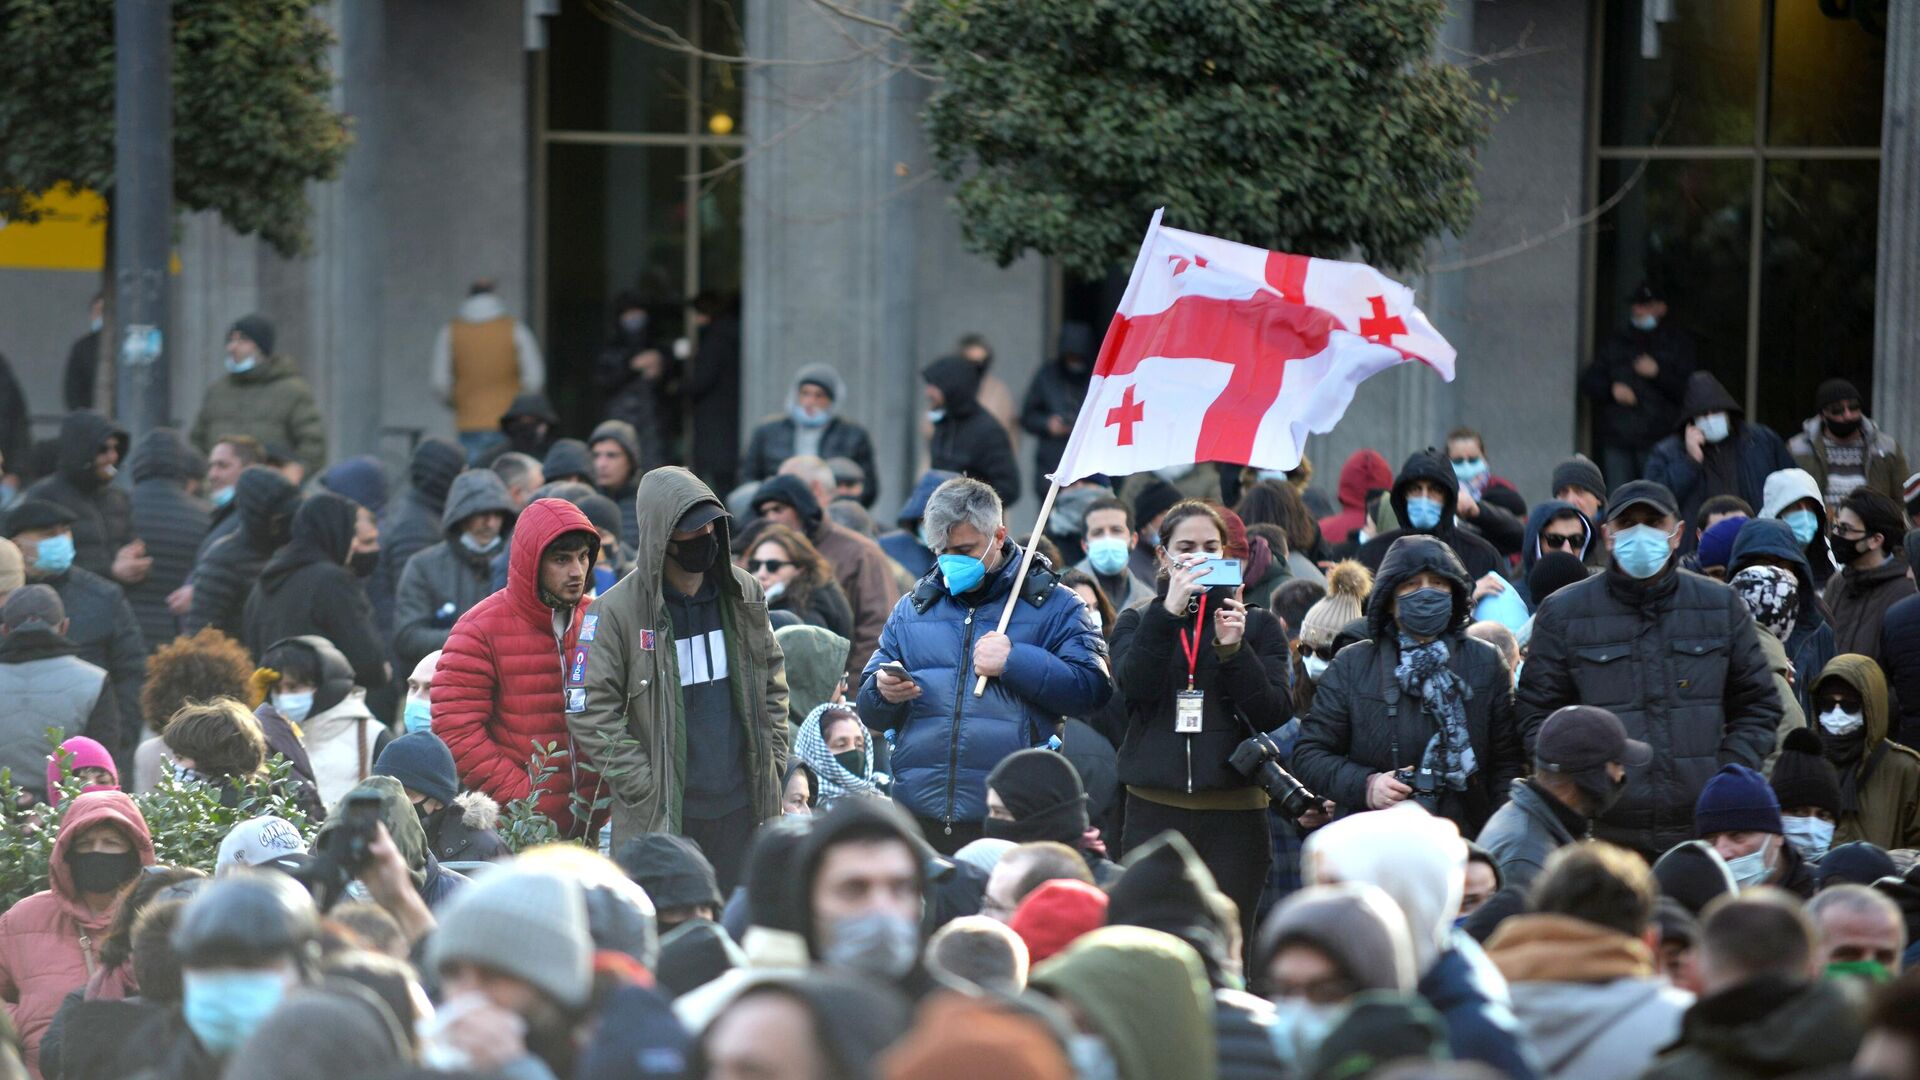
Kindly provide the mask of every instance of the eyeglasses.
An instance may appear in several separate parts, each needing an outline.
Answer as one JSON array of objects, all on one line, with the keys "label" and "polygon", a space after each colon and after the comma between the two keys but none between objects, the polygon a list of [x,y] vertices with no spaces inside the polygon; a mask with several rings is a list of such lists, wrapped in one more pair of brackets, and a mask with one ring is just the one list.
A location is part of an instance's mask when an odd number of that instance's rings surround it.
[{"label": "eyeglasses", "polygon": [[1868,531],[1864,528],[1855,527],[1840,523],[1835,523],[1830,528],[1831,534],[1842,539],[1851,540],[1866,536]]},{"label": "eyeglasses", "polygon": [[777,573],[784,569],[796,565],[792,562],[774,559],[767,560],[748,560],[745,565],[747,570],[752,573],[766,572],[771,573]]},{"label": "eyeglasses", "polygon": [[1583,538],[1582,536],[1542,533],[1539,540],[1543,546],[1550,548],[1573,550],[1579,546]]}]

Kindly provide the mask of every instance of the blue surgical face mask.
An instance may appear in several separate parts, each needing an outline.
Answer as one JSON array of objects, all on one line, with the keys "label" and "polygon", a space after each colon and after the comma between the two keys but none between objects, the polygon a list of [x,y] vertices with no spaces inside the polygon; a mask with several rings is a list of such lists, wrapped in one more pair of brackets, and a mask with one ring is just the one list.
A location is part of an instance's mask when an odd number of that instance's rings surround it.
[{"label": "blue surgical face mask", "polygon": [[1726,412],[1714,412],[1698,417],[1694,423],[1708,444],[1716,444],[1725,440],[1730,435],[1730,418]]},{"label": "blue surgical face mask", "polygon": [[810,411],[796,403],[790,403],[788,407],[789,417],[797,424],[802,427],[813,428],[824,426],[832,419],[832,408]]},{"label": "blue surgical face mask", "polygon": [[72,565],[75,555],[74,543],[71,534],[59,534],[41,539],[38,543],[34,566],[36,570],[44,574],[55,575],[65,573]]},{"label": "blue surgical face mask", "polygon": [[1281,998],[1272,1000],[1275,1010],[1274,1022],[1268,1032],[1273,1046],[1282,1061],[1304,1065],[1319,1048],[1338,1024],[1347,1009],[1346,1003],[1318,1004],[1300,998]]},{"label": "blue surgical face mask", "polygon": [[1631,315],[1630,320],[1634,328],[1643,332],[1649,332],[1657,327],[1659,320],[1657,316],[1650,314]]},{"label": "blue surgical face mask", "polygon": [[310,712],[314,701],[314,691],[310,691],[274,693],[272,697],[274,707],[291,723],[298,724],[305,720]]},{"label": "blue surgical face mask", "polygon": [[407,734],[431,730],[431,708],[429,700],[409,697],[406,702],[403,713],[403,721]]},{"label": "blue surgical face mask", "polygon": [[257,357],[250,357],[244,360],[237,361],[229,355],[223,361],[227,371],[231,374],[239,374],[252,370],[257,364]]},{"label": "blue surgical face mask", "polygon": [[1074,1034],[1067,1039],[1068,1057],[1076,1080],[1119,1080],[1120,1074],[1116,1060],[1104,1041],[1098,1035],[1086,1034]]},{"label": "blue surgical face mask", "polygon": [[945,584],[951,596],[959,596],[973,590],[984,580],[986,571],[983,561],[968,555],[952,554],[940,554],[937,561]]},{"label": "blue surgical face mask", "polygon": [[1416,530],[1431,530],[1438,527],[1442,517],[1443,507],[1439,500],[1424,497],[1410,498],[1406,501],[1408,524]]},{"label": "blue surgical face mask", "polygon": [[926,411],[926,417],[929,422],[933,424],[937,424],[944,420],[946,413],[945,408],[937,408]]},{"label": "blue surgical face mask", "polygon": [[1772,870],[1767,861],[1767,857],[1774,846],[1775,840],[1770,838],[1762,842],[1761,846],[1749,854],[1726,860],[1726,865],[1738,889],[1743,890],[1755,887],[1763,883]]},{"label": "blue surgical face mask", "polygon": [[1129,547],[1123,538],[1109,536],[1094,539],[1087,546],[1088,561],[1098,573],[1107,576],[1113,576],[1127,566],[1130,555]]},{"label": "blue surgical face mask", "polygon": [[1671,556],[1670,539],[1666,531],[1650,525],[1640,525],[1623,530],[1615,535],[1612,542],[1612,551],[1615,563],[1630,577],[1641,580],[1649,579],[1659,574]]},{"label": "blue surgical face mask", "polygon": [[1457,480],[1463,484],[1469,484],[1488,474],[1489,468],[1484,458],[1476,458],[1468,460],[1456,461],[1452,462],[1452,468]]},{"label": "blue surgical face mask", "polygon": [[213,508],[223,508],[232,502],[237,489],[233,486],[224,487],[211,492],[209,498]]},{"label": "blue surgical face mask", "polygon": [[1820,531],[1819,518],[1814,512],[1802,509],[1789,512],[1781,515],[1781,520],[1789,525],[1798,544],[1804,547],[1811,542]]},{"label": "blue surgical face mask", "polygon": [[475,541],[471,534],[462,533],[459,537],[460,544],[469,551],[481,555],[491,554],[499,550],[503,542],[503,535],[496,534],[490,541],[483,544]]},{"label": "blue surgical face mask", "polygon": [[204,1048],[216,1056],[229,1054],[248,1038],[280,1004],[287,990],[288,978],[282,971],[226,970],[189,970],[182,972],[184,994],[183,1011],[186,1024]]}]

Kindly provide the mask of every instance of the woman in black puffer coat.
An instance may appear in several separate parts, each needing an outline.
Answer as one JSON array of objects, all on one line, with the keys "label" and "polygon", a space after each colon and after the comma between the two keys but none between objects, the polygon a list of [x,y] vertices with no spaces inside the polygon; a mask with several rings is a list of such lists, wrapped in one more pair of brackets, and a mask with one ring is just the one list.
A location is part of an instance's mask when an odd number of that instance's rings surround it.
[{"label": "woman in black puffer coat", "polygon": [[1469,636],[1471,582],[1461,561],[1448,546],[1431,536],[1409,535],[1396,540],[1384,557],[1367,605],[1372,638],[1342,649],[1317,681],[1312,711],[1304,721],[1293,759],[1295,775],[1314,792],[1337,803],[1343,814],[1384,808],[1410,798],[1458,824],[1463,836],[1475,836],[1492,812],[1506,800],[1511,781],[1526,775],[1528,764],[1514,708],[1511,672],[1495,648]]},{"label": "woman in black puffer coat", "polygon": [[[1245,739],[1283,726],[1291,718],[1290,653],[1284,629],[1270,612],[1247,608],[1237,597],[1206,593],[1204,579],[1188,567],[1194,558],[1219,555],[1227,541],[1227,528],[1217,512],[1206,504],[1191,500],[1174,505],[1162,523],[1158,601],[1121,614],[1111,648],[1119,660],[1115,676],[1126,701],[1127,725],[1119,754],[1118,777],[1126,789],[1124,847],[1132,850],[1165,831],[1178,831],[1191,843],[1221,888],[1239,906],[1244,930],[1250,934],[1272,855],[1265,791],[1233,768],[1228,759]],[[1199,731],[1191,733],[1176,731],[1179,695],[1190,688],[1202,694]]]}]

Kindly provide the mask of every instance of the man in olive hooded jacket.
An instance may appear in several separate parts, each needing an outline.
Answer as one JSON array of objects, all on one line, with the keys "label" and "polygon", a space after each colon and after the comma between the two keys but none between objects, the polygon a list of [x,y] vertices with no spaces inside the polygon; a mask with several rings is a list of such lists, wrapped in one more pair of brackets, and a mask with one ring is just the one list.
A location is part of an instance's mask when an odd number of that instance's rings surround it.
[{"label": "man in olive hooded jacket", "polygon": [[712,491],[684,467],[663,467],[647,473],[637,490],[638,536],[634,569],[596,600],[579,637],[585,661],[569,660],[566,683],[567,725],[587,757],[599,765],[613,792],[613,843],[646,832],[670,831],[697,840],[714,865],[723,887],[731,887],[757,824],[778,815],[781,780],[789,752],[787,689],[783,655],[770,627],[762,588],[753,576],[729,563],[730,519]]}]

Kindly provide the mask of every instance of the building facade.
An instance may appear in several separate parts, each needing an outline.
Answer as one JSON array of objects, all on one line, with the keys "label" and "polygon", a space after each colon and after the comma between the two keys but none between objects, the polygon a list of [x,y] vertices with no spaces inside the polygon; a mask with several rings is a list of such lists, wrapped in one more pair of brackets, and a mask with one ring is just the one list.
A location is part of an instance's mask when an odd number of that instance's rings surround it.
[{"label": "building facade", "polygon": [[[397,462],[420,432],[450,432],[451,414],[423,389],[432,340],[475,278],[491,277],[544,343],[555,404],[579,427],[595,418],[591,363],[611,329],[614,296],[638,294],[666,338],[688,333],[686,301],[700,291],[738,295],[742,319],[743,428],[782,407],[793,371],[811,362],[833,363],[852,389],[841,411],[872,429],[887,491],[902,493],[915,466],[920,369],[972,330],[995,342],[997,373],[1020,394],[1068,316],[1105,323],[1100,284],[1073,282],[1035,255],[1002,269],[966,251],[917,123],[928,88],[883,28],[892,0],[828,5],[806,0],[482,0],[333,0],[339,104],[354,117],[356,142],[341,180],[314,188],[315,254],[285,261],[200,214],[182,221],[173,340],[175,413],[185,425],[218,365],[226,325],[248,310],[268,312],[321,395],[335,447],[375,448]],[[1919,145],[1913,130],[1920,10],[1879,0],[1454,0],[1439,54],[1498,84],[1510,100],[1479,158],[1482,207],[1467,233],[1436,242],[1424,271],[1407,277],[1461,356],[1452,385],[1410,366],[1364,385],[1341,428],[1308,448],[1327,486],[1352,449],[1373,445],[1395,461],[1464,424],[1483,431],[1494,467],[1539,498],[1555,461],[1588,444],[1587,410],[1576,389],[1580,369],[1624,322],[1626,299],[1642,280],[1657,281],[1711,369],[1756,418],[1788,433],[1810,414],[1813,385],[1834,374],[1852,377],[1869,399],[1869,411],[1911,448],[1920,441]],[[59,368],[99,285],[97,272],[11,264],[0,228],[0,341],[48,430],[60,409]]]}]

